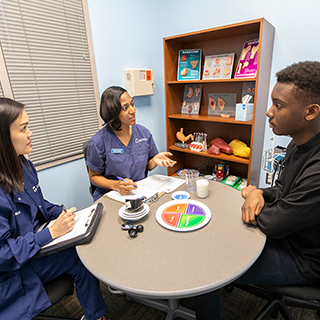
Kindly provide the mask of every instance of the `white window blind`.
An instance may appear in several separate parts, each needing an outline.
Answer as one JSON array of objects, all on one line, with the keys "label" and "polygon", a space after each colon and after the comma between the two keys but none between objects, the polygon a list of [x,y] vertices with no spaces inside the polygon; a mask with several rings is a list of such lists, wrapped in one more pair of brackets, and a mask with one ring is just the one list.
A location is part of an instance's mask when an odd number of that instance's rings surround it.
[{"label": "white window blind", "polygon": [[89,139],[99,128],[99,124],[97,112],[97,89],[94,85],[93,74],[90,57],[82,0],[0,0],[0,33],[1,47],[14,99],[26,105],[26,110],[30,119],[29,127],[33,134],[33,150],[29,158],[37,165],[47,163],[81,154],[83,142]]}]

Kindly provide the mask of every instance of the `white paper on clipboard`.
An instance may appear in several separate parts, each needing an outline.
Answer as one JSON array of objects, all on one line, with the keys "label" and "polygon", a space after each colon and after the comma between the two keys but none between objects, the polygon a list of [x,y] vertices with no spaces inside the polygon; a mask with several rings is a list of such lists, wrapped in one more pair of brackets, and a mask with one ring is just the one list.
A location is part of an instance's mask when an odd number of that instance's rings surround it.
[{"label": "white paper on clipboard", "polygon": [[[93,217],[98,204],[93,205],[78,211],[74,212],[76,216],[74,221],[75,221],[74,227],[73,230],[64,235],[57,238],[52,241],[41,248],[41,249],[53,246],[67,240],[70,240],[79,236],[84,235],[87,231],[87,230],[91,223],[91,221]],[[46,226],[49,227],[57,220],[53,220]]]},{"label": "white paper on clipboard", "polygon": [[154,174],[143,179],[137,182],[136,183],[138,187],[137,189],[132,191],[129,195],[122,195],[117,191],[113,190],[105,194],[106,197],[110,198],[119,202],[124,203],[126,199],[134,199],[145,196],[147,199],[158,193],[160,194],[161,192],[170,193],[176,189],[186,181],[183,179],[162,175],[158,174]]}]

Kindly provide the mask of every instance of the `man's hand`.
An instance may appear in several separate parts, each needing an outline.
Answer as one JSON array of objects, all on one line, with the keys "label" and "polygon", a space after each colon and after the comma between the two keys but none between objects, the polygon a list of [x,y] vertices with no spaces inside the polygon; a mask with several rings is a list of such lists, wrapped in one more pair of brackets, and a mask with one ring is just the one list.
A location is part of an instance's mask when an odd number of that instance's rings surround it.
[{"label": "man's hand", "polygon": [[256,188],[257,190],[256,186],[250,185],[242,189],[241,194],[244,199],[246,199],[251,191],[255,190]]},{"label": "man's hand", "polygon": [[244,203],[242,206],[242,219],[245,223],[249,223],[255,225],[257,225],[256,218],[260,213],[264,206],[265,202],[263,196],[263,191],[260,189],[255,188],[251,190],[248,194]]}]

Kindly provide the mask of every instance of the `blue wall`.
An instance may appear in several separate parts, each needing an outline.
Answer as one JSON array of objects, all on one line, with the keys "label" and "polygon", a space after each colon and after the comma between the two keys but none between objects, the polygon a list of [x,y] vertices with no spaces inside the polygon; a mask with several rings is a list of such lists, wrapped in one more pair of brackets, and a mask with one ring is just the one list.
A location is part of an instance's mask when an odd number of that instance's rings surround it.
[{"label": "blue wall", "polygon": [[[88,0],[100,93],[110,85],[116,85],[125,86],[124,75],[124,70],[130,68],[150,68],[154,69],[155,95],[135,98],[137,113],[137,122],[149,128],[153,134],[159,150],[165,150],[165,120],[163,62],[163,37],[236,23],[243,21],[264,17],[276,28],[270,86],[270,94],[275,82],[275,73],[281,69],[295,62],[307,60],[319,60],[320,52],[320,44],[317,40],[320,30],[318,15],[320,11],[320,2],[313,0],[298,1],[294,0],[254,0],[227,0],[223,1],[213,0],[164,0],[160,1],[140,0],[130,2],[123,0],[114,1],[110,0]],[[80,208],[90,204],[92,200],[88,192],[89,183],[83,159],[66,164],[40,171],[39,175],[42,188],[45,195],[49,200],[60,203],[64,202],[68,206],[74,205]],[[264,150],[272,147],[272,132],[266,124]],[[274,144],[286,146],[290,139],[286,137],[275,137]],[[265,175],[262,170],[260,181],[260,186],[264,186]],[[157,172],[166,173],[164,169],[158,169]]]}]

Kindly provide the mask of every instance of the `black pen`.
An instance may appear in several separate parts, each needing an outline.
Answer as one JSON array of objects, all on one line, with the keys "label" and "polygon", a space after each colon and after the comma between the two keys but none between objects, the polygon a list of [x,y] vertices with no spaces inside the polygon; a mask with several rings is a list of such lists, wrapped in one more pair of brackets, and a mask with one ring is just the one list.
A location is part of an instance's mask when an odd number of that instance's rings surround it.
[{"label": "black pen", "polygon": [[[61,206],[64,212],[67,212],[68,210],[62,203]],[[68,215],[70,216],[74,213],[73,212]]]}]

